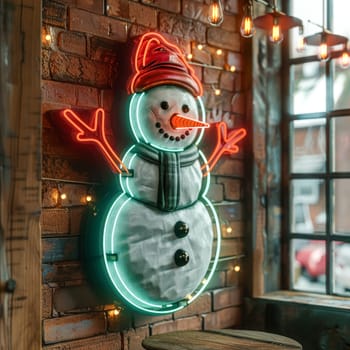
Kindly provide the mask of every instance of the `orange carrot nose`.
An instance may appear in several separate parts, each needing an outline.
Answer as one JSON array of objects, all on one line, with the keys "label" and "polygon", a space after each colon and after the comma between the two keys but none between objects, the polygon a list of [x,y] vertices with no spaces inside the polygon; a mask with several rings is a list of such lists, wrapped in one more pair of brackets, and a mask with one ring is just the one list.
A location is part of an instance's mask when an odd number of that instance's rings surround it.
[{"label": "orange carrot nose", "polygon": [[209,124],[207,123],[196,120],[186,117],[176,114],[175,114],[170,118],[170,123],[173,129],[180,129],[199,128],[209,128]]}]

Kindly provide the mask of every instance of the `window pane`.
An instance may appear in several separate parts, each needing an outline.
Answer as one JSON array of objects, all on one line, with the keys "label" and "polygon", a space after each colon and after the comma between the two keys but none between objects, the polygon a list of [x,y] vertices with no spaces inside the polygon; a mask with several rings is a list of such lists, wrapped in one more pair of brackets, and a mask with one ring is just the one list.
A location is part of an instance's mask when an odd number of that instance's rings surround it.
[{"label": "window pane", "polygon": [[334,252],[335,250],[334,259],[334,267],[333,274],[335,282],[335,293],[341,294],[350,295],[350,244],[339,242],[334,243]]},{"label": "window pane", "polygon": [[348,22],[349,20],[349,13],[350,7],[349,0],[334,0],[332,1],[333,7],[333,14],[334,18],[333,25],[333,32],[337,34],[343,35],[349,38],[350,36],[350,27]]},{"label": "window pane", "polygon": [[296,233],[324,233],[326,228],[325,196],[325,189],[324,180],[316,179],[299,179],[295,180],[292,180],[292,187],[291,192],[292,196],[291,221],[291,232]]},{"label": "window pane", "polygon": [[311,62],[298,65],[291,66],[290,72],[292,101],[291,106],[292,110],[291,111],[292,114],[301,114],[319,112],[324,112],[326,108],[326,84],[325,65],[319,62]]},{"label": "window pane", "polygon": [[340,58],[332,62],[334,66],[335,73],[333,89],[334,102],[334,109],[345,109],[350,108],[350,68],[346,69],[342,69]]},{"label": "window pane", "polygon": [[294,289],[305,291],[321,292],[325,294],[325,283],[326,261],[326,255],[325,242],[323,241],[304,240],[298,239],[292,239],[292,276],[293,274],[292,285]]},{"label": "window pane", "polygon": [[292,173],[304,173],[325,172],[325,151],[326,147],[325,138],[325,119],[310,119],[293,121],[291,130],[293,143],[292,152],[292,162],[291,167]]},{"label": "window pane", "polygon": [[332,133],[333,151],[333,155],[332,170],[336,172],[350,172],[350,117],[338,117],[332,119],[331,123]]},{"label": "window pane", "polygon": [[[320,32],[320,28],[312,23],[316,23],[322,26],[322,0],[308,0],[306,1],[291,1],[290,10],[289,14],[293,16],[297,17],[303,21],[304,31],[304,36],[312,35],[317,32]],[[295,57],[306,56],[311,55],[316,53],[317,49],[316,47],[309,46],[304,48],[306,49],[302,52],[297,52],[296,47],[297,43],[297,39],[299,35],[298,28],[290,30],[291,39],[290,52],[290,57]]]},{"label": "window pane", "polygon": [[333,197],[334,203],[334,229],[336,233],[342,233],[350,235],[350,215],[349,211],[350,205],[350,179],[337,179],[333,181],[334,199]]}]

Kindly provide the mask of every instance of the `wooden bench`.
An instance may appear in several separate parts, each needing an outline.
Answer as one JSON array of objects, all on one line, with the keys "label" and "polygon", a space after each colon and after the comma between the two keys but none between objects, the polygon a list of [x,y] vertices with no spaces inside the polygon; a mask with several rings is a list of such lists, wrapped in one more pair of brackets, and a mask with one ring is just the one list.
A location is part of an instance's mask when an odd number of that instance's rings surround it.
[{"label": "wooden bench", "polygon": [[179,331],[155,335],[149,337],[143,340],[142,346],[148,350],[246,350],[301,350],[303,346],[294,340],[287,337],[275,334],[257,331],[245,330],[234,330],[224,329],[222,330],[198,331]]}]

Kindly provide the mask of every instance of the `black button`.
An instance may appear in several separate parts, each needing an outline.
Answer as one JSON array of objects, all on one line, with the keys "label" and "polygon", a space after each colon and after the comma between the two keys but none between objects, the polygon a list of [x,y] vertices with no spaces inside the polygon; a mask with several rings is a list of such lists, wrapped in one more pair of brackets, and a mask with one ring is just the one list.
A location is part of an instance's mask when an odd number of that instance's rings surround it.
[{"label": "black button", "polygon": [[174,230],[175,234],[178,238],[182,238],[188,235],[189,231],[189,227],[186,223],[182,221],[177,221],[174,227]]},{"label": "black button", "polygon": [[186,265],[189,261],[189,256],[187,252],[182,249],[178,249],[175,253],[174,258],[175,258],[175,262],[177,266],[182,266]]}]

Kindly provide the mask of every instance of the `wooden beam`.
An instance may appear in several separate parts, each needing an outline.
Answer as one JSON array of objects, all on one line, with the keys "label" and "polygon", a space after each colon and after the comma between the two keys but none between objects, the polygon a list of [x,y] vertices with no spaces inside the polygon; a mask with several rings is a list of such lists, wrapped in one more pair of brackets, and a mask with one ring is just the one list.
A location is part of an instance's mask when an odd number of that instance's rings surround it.
[{"label": "wooden beam", "polygon": [[[41,208],[41,188],[40,184],[41,170],[41,95],[40,85],[41,29],[41,2],[36,0],[5,0],[0,3],[0,78],[1,82],[0,99],[0,259],[0,348],[6,350],[15,350],[41,349],[41,269],[40,228],[39,224]],[[14,292],[10,290],[8,281],[15,283]]]}]

